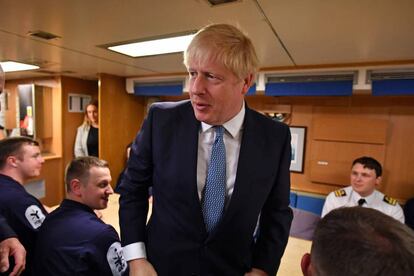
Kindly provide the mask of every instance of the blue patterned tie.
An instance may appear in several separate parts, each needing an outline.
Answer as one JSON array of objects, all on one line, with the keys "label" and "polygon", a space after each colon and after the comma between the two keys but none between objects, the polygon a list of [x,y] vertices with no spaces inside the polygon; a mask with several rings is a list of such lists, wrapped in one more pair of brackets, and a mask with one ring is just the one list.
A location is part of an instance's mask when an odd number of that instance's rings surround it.
[{"label": "blue patterned tie", "polygon": [[212,148],[210,161],[207,173],[203,205],[203,213],[207,231],[209,233],[214,230],[220,219],[224,209],[225,194],[226,188],[226,152],[223,139],[224,129],[222,126],[215,126],[215,139]]}]

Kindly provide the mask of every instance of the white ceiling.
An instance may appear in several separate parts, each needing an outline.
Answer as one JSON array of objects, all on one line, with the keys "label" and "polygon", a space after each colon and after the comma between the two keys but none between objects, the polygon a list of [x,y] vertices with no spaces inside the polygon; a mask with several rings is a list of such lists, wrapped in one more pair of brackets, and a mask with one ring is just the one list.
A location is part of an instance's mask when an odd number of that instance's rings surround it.
[{"label": "white ceiling", "polygon": [[[7,73],[8,79],[59,74],[89,79],[97,79],[100,72],[122,76],[135,76],[185,72],[181,54],[176,54],[139,58],[132,58],[103,49],[99,45],[195,30],[209,23],[230,23],[241,27],[252,39],[256,47],[262,67],[275,67],[397,61],[414,63],[414,0],[244,0],[234,3],[211,7],[206,0],[0,0],[0,60],[13,60],[41,65],[41,70],[22,73]],[[31,37],[26,33],[40,30],[58,35],[62,38],[49,41]]]}]

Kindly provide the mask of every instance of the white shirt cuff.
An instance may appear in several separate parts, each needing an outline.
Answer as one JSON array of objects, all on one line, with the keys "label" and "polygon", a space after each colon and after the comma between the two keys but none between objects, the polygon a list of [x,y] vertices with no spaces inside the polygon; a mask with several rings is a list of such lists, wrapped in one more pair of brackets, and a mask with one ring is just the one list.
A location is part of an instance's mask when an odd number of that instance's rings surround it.
[{"label": "white shirt cuff", "polygon": [[136,242],[138,243],[133,243],[123,247],[123,254],[126,261],[135,260],[133,259],[147,258],[146,253],[146,248],[144,242]]}]

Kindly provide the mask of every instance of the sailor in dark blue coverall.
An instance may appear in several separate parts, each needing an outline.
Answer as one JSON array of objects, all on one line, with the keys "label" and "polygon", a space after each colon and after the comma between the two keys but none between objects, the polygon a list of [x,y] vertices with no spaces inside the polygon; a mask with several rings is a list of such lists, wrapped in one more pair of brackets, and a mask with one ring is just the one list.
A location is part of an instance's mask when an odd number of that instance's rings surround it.
[{"label": "sailor in dark blue coverall", "polygon": [[27,252],[26,261],[26,271],[21,275],[31,275],[31,269],[36,233],[47,215],[47,213],[40,201],[26,191],[22,185],[28,180],[33,177],[39,176],[42,165],[44,161],[40,153],[39,144],[35,141],[27,137],[14,137],[4,139],[0,141],[0,213],[7,221],[10,227],[14,230]]},{"label": "sailor in dark blue coverall", "polygon": [[124,258],[118,235],[115,229],[111,226],[106,224],[96,216],[93,209],[101,210],[107,207],[109,195],[114,193],[110,185],[111,177],[107,162],[94,157],[81,157],[72,161],[68,166],[65,178],[67,190],[67,197],[56,210],[49,215],[40,229],[36,246],[35,273],[42,276],[51,275],[128,275],[127,264]]}]

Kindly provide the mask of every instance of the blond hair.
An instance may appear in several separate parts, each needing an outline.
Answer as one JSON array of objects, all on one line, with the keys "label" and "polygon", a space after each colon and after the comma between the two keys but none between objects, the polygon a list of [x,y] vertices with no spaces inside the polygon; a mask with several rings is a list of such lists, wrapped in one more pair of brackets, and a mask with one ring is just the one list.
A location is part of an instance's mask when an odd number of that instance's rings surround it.
[{"label": "blond hair", "polygon": [[194,62],[203,63],[208,60],[212,60],[220,62],[236,76],[240,79],[243,79],[250,74],[256,74],[258,67],[258,59],[253,45],[250,39],[237,28],[231,25],[225,24],[213,24],[205,27],[198,31],[184,53],[184,63],[187,68],[189,68],[189,64]]}]

